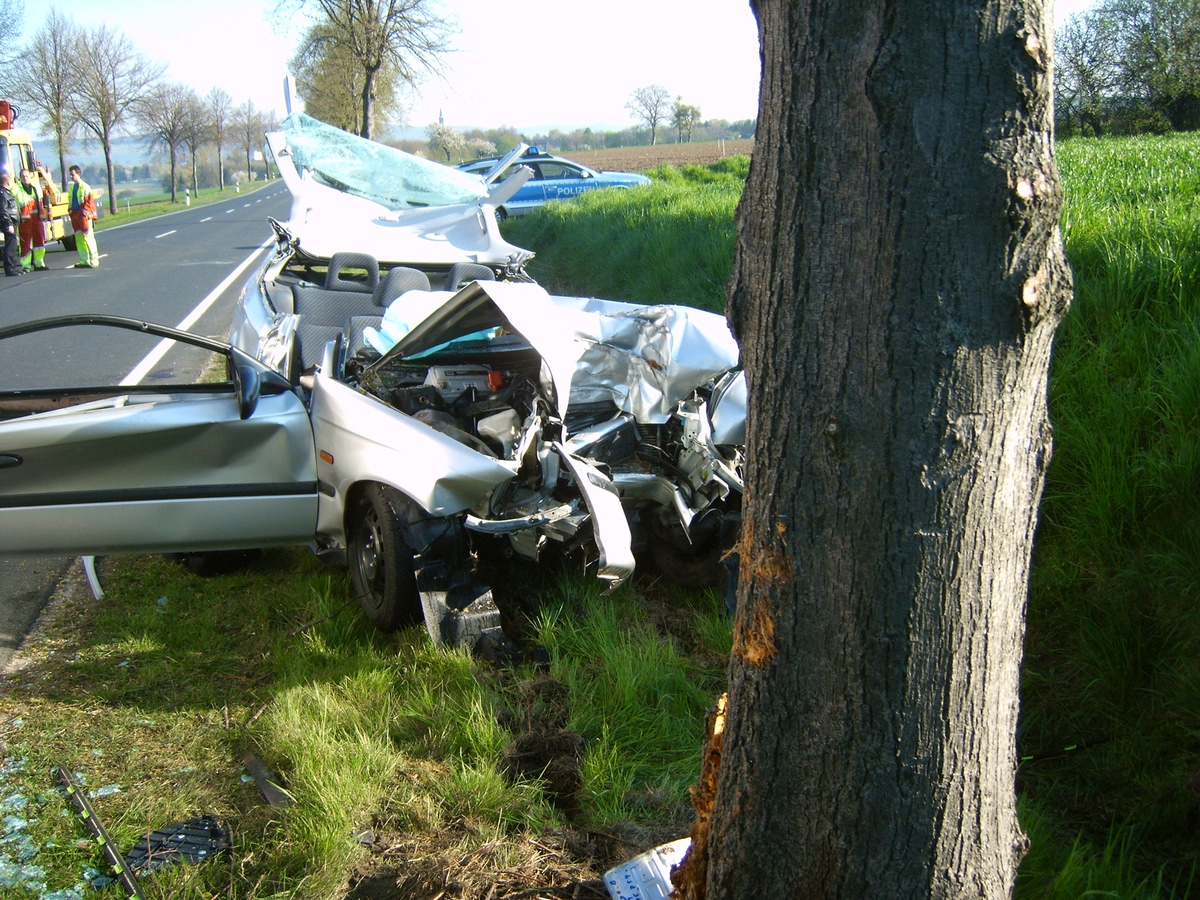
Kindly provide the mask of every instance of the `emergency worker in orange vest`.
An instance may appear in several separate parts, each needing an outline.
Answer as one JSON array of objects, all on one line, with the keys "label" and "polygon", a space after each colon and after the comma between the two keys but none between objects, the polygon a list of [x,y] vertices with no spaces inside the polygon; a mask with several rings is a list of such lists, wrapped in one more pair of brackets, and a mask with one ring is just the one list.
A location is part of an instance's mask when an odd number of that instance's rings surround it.
[{"label": "emergency worker in orange vest", "polygon": [[89,185],[82,179],[81,168],[77,165],[72,165],[68,168],[72,183],[69,189],[69,212],[80,260],[72,268],[95,268],[99,266],[99,256],[95,238],[93,222],[97,217],[97,210],[94,195]]},{"label": "emergency worker in orange vest", "polygon": [[43,271],[47,269],[45,261],[45,230],[43,210],[43,190],[40,183],[44,177],[40,166],[35,172],[23,167],[19,182],[13,186],[12,191],[21,213],[20,234],[20,264],[22,272],[34,270]]}]

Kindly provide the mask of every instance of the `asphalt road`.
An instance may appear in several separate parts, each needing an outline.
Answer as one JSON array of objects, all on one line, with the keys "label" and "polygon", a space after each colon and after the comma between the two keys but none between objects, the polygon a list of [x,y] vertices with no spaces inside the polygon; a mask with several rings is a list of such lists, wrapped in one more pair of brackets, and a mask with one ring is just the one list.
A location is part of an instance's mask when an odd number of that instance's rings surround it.
[{"label": "asphalt road", "polygon": [[[272,235],[266,217],[288,218],[291,194],[277,181],[256,190],[236,193],[229,187],[222,201],[96,232],[101,261],[99,269],[71,270],[79,256],[57,244],[48,245],[46,260],[50,270],[9,279],[0,274],[0,326],[52,316],[86,313],[120,314],[176,327],[195,319],[186,329],[204,335],[227,337],[231,311],[244,280],[251,275]],[[71,374],[86,370],[90,379],[120,381],[139,364],[140,344],[131,344],[127,353],[117,347],[111,356],[97,357],[93,348],[65,341],[27,355],[0,355],[0,383],[8,387],[55,386],[77,381]],[[14,559],[0,556],[0,670],[6,667],[72,560],[68,559]],[[254,261],[243,273],[229,278],[253,256]]]}]

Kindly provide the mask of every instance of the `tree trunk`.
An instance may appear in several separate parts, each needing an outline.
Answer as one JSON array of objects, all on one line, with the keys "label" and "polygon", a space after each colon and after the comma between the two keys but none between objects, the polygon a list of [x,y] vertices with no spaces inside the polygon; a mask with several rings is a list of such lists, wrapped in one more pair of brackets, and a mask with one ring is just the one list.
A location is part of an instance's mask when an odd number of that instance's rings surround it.
[{"label": "tree trunk", "polygon": [[116,214],[115,179],[114,164],[112,155],[111,138],[110,132],[106,129],[102,140],[102,144],[105,161],[109,209],[110,214]]},{"label": "tree trunk", "polygon": [[66,192],[69,179],[67,174],[66,151],[66,144],[63,132],[61,127],[56,127],[56,140],[57,146],[59,167],[58,174],[62,192]]},{"label": "tree trunk", "polygon": [[1070,300],[1070,280],[1058,229],[1061,195],[1052,157],[1049,6],[1033,0],[950,3],[865,0],[815,4],[754,0],[764,64],[755,151],[742,204],[728,310],[751,386],[742,559],[724,730],[710,739],[706,760],[716,764],[711,810],[699,803],[693,858],[676,878],[684,896],[720,898],[1004,897],[1010,894],[1025,842],[1015,817],[1015,724],[1030,552],[1049,447],[1046,386],[1053,334]]},{"label": "tree trunk", "polygon": [[363,70],[365,75],[361,96],[362,104],[362,125],[361,136],[368,139],[372,139],[373,111],[373,106],[375,95],[375,84],[378,70],[367,68]]}]

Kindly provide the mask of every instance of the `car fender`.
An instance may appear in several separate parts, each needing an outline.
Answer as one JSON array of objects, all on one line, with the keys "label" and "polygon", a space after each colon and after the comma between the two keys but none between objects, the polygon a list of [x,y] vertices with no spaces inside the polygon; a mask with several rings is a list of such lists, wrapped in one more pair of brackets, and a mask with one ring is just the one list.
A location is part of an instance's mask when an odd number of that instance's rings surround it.
[{"label": "car fender", "polygon": [[318,533],[344,545],[344,510],[347,498],[355,485],[365,482],[379,482],[402,492],[433,516],[455,515],[482,502],[493,488],[515,476],[517,464],[490,458],[359,391],[318,373],[313,382],[311,408],[320,495]]}]

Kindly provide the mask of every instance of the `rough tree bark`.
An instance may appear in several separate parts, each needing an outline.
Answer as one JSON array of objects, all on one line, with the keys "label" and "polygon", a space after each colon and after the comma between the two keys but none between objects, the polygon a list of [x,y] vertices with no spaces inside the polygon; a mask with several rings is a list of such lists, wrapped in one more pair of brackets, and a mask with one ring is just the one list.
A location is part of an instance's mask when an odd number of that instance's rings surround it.
[{"label": "rough tree bark", "polygon": [[728,704],[709,742],[691,856],[675,880],[683,896],[719,898],[1003,897],[1010,894],[1025,842],[1015,815],[1015,727],[1030,552],[1050,442],[1045,393],[1052,341],[1072,290],[1058,230],[1061,194],[1052,155],[1051,9],[1040,0],[790,2],[755,0],[763,68],[755,154],[738,217],[736,263],[728,294],[730,322],[741,343],[750,389],[747,486]]}]

